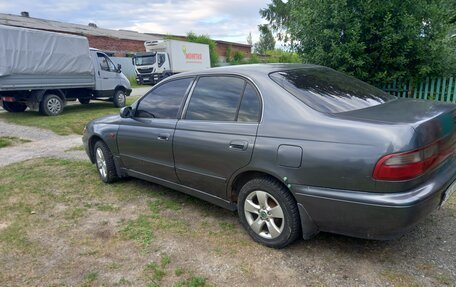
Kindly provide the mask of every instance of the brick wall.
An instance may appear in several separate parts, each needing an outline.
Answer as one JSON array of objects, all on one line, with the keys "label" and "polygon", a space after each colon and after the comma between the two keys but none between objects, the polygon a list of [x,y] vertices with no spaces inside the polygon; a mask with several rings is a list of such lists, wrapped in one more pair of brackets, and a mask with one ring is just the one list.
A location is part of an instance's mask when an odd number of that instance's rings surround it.
[{"label": "brick wall", "polygon": [[136,52],[145,52],[144,41],[129,40],[123,39],[119,39],[101,36],[85,35],[88,39],[90,47],[98,49],[109,52],[114,52],[114,56],[124,57],[127,53]]},{"label": "brick wall", "polygon": [[217,45],[217,51],[219,55],[220,58],[224,60],[226,57],[226,50],[231,46],[231,57],[233,56],[236,51],[238,51],[242,53],[246,58],[250,58],[251,56],[251,48],[247,46],[242,46],[232,45],[226,43],[222,43],[218,42]]}]

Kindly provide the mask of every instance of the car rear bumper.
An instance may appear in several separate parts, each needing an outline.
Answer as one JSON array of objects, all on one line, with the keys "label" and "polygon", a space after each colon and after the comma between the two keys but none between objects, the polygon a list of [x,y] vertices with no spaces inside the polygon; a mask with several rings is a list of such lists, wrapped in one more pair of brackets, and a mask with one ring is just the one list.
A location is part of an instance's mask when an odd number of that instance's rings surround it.
[{"label": "car rear bumper", "polygon": [[399,193],[380,193],[338,190],[298,185],[292,185],[291,189],[295,196],[299,206],[303,225],[303,237],[307,238],[319,231],[323,231],[370,239],[392,239],[406,232],[417,224],[423,218],[441,205],[446,191],[456,179],[455,170],[455,163],[453,162],[424,184],[412,190]]}]

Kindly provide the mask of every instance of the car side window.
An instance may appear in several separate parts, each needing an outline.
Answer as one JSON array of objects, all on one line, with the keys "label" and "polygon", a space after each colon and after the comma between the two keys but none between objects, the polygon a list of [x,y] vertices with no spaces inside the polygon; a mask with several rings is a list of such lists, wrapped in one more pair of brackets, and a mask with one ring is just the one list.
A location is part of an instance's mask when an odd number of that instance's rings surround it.
[{"label": "car side window", "polygon": [[261,109],[260,104],[260,100],[255,88],[249,83],[248,83],[245,88],[240,107],[237,120],[240,122],[258,122],[260,117],[260,111]]},{"label": "car side window", "polygon": [[158,64],[160,68],[163,64],[164,64],[165,60],[166,59],[164,54],[159,54],[158,57]]},{"label": "car side window", "polygon": [[101,69],[105,71],[109,71],[108,61],[104,55],[100,53],[97,53],[98,59],[100,66]]},{"label": "car side window", "polygon": [[245,82],[244,80],[236,77],[222,76],[209,76],[207,77],[201,77],[195,87],[188,105],[185,119],[192,120],[223,121],[235,121],[238,108]]},{"label": "car side window", "polygon": [[176,119],[176,118],[183,99],[193,79],[194,78],[185,78],[183,79],[179,79],[167,82],[150,91],[139,103],[135,115],[136,117],[147,118]]}]

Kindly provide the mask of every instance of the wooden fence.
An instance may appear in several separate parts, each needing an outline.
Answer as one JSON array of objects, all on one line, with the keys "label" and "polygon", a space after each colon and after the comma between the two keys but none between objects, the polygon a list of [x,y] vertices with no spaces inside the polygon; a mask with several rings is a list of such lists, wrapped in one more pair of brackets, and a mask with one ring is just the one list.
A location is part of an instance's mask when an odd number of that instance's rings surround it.
[{"label": "wooden fence", "polygon": [[452,77],[426,78],[420,81],[406,80],[396,80],[389,84],[382,87],[383,90],[393,95],[400,97],[405,97],[417,99],[432,100],[454,103],[456,103],[456,76]]}]

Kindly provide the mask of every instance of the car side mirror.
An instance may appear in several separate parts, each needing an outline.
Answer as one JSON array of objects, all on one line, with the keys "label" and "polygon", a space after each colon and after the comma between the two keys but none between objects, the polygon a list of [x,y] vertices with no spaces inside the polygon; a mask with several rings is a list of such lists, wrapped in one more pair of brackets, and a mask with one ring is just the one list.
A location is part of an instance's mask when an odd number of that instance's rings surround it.
[{"label": "car side mirror", "polygon": [[117,72],[120,73],[121,71],[121,64],[117,64]]},{"label": "car side mirror", "polygon": [[135,65],[135,57],[133,57],[131,58],[132,64],[134,67]]},{"label": "car side mirror", "polygon": [[120,109],[120,117],[123,118],[131,118],[133,116],[133,112],[132,107],[128,106],[126,107],[124,107]]}]

